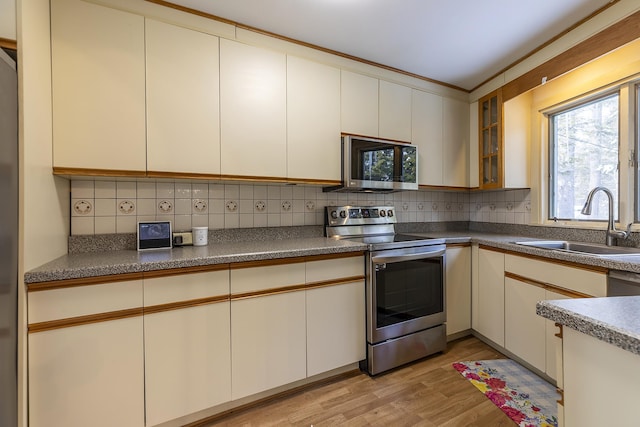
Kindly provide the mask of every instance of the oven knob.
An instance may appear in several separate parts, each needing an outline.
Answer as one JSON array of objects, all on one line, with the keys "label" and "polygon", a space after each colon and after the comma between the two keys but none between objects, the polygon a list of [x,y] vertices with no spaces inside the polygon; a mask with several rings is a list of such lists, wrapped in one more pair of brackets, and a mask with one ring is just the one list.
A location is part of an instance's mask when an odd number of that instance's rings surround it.
[{"label": "oven knob", "polygon": [[333,219],[337,219],[338,218],[338,214],[337,211],[333,210],[335,211],[331,211],[331,214],[330,214]]},{"label": "oven knob", "polygon": [[387,211],[387,216],[389,217],[393,217],[394,213],[393,215],[393,209],[392,211],[391,209]]},{"label": "oven knob", "polygon": [[381,217],[385,217],[386,215],[386,211],[384,210],[380,210],[379,214]]},{"label": "oven knob", "polygon": [[342,218],[346,218],[346,211],[340,211],[340,217]]}]

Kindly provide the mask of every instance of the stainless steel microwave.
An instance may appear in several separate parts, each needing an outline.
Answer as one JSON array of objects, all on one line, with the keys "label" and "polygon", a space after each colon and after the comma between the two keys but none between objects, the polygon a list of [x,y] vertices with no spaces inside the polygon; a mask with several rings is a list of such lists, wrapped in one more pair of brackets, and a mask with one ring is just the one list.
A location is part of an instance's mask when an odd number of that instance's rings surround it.
[{"label": "stainless steel microwave", "polygon": [[367,192],[386,191],[417,190],[418,186],[417,162],[418,158],[417,147],[410,144],[353,135],[342,135],[342,185],[325,189],[325,191],[363,191]]}]

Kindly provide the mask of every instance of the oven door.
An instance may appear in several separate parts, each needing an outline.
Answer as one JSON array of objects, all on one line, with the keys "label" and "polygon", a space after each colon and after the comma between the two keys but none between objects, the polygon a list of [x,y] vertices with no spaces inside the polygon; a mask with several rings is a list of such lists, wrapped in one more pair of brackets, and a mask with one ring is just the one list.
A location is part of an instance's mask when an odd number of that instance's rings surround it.
[{"label": "oven door", "polygon": [[442,324],[446,321],[445,306],[445,244],[421,247],[370,252],[369,273],[370,279],[367,284],[367,341],[372,344],[399,337]]}]

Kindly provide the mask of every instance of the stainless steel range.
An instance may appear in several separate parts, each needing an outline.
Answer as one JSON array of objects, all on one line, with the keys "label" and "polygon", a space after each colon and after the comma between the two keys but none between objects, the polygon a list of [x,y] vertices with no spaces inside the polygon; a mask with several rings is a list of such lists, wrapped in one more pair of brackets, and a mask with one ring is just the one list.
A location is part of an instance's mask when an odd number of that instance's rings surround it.
[{"label": "stainless steel range", "polygon": [[396,214],[392,206],[361,207],[349,206],[329,206],[325,212],[325,231],[327,237],[360,241],[369,245],[366,264],[367,332],[367,360],[361,367],[372,376],[440,351],[446,349],[445,310],[445,239],[433,239],[395,233]]}]

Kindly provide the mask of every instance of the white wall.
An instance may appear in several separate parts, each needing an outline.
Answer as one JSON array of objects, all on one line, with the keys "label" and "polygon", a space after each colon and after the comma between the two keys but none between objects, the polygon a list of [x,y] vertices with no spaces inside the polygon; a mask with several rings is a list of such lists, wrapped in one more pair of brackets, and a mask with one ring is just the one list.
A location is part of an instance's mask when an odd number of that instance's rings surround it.
[{"label": "white wall", "polygon": [[62,255],[66,254],[69,231],[69,182],[52,176],[52,132],[49,4],[49,0],[17,0],[18,71],[20,176],[19,273],[18,341],[19,351],[19,426],[27,426],[27,395],[26,378],[27,372],[26,297],[22,280],[24,272]]},{"label": "white wall", "polygon": [[12,40],[16,40],[16,0],[0,0],[0,38],[3,38]]}]

